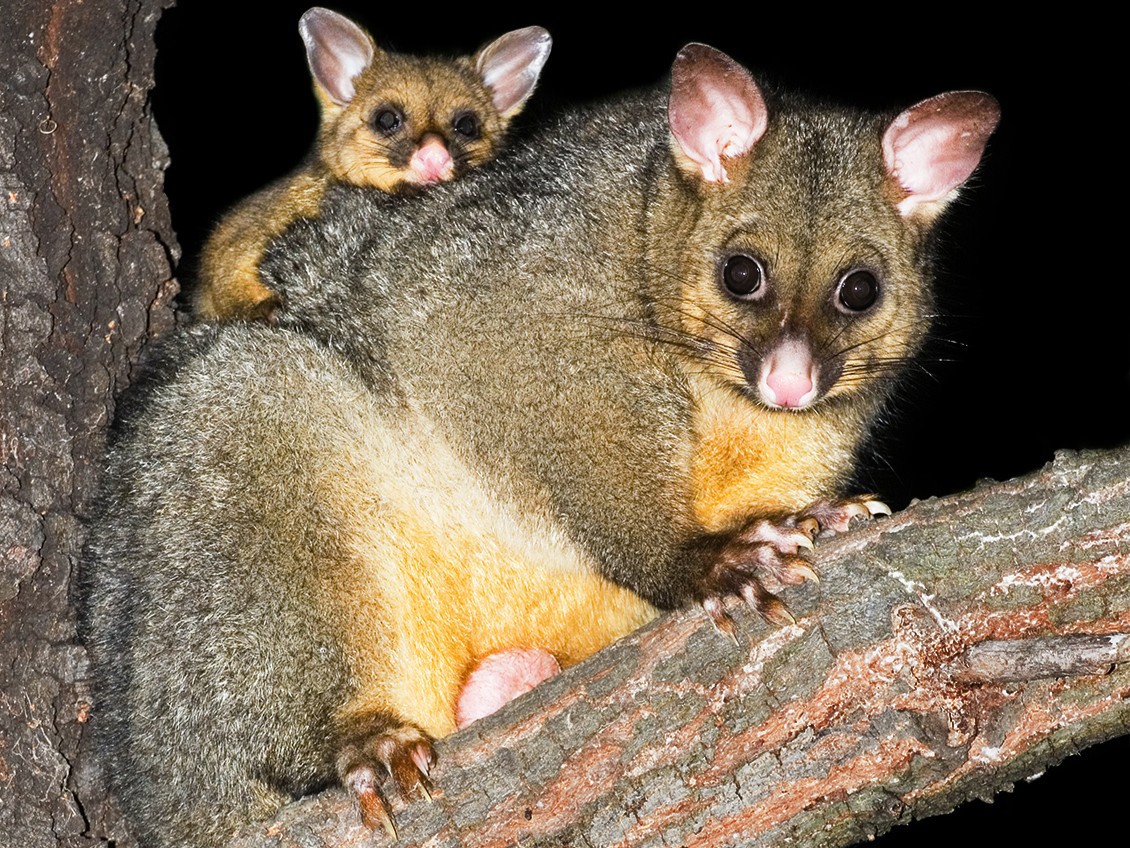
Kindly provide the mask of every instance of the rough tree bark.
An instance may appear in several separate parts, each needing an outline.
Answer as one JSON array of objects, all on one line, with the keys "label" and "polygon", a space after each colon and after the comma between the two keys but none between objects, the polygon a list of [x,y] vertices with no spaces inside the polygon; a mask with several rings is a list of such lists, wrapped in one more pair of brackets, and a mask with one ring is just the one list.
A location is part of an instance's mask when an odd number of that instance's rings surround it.
[{"label": "rough tree bark", "polygon": [[0,18],[0,395],[0,805],[0,845],[27,848],[98,843],[113,814],[99,780],[78,756],[89,704],[84,685],[85,654],[77,645],[69,591],[82,541],[80,517],[92,494],[115,393],[124,387],[144,341],[172,327],[172,264],[176,250],[162,188],[166,153],[147,112],[155,51],[153,33],[163,3],[137,0],[75,0],[71,2],[6,2]]},{"label": "rough tree bark", "polygon": [[[738,609],[740,645],[724,641],[693,610],[669,616],[442,745],[437,799],[397,813],[404,840],[433,845],[581,845],[846,844],[914,816],[945,811],[964,798],[989,794],[1093,742],[1127,732],[1128,673],[1117,635],[1129,632],[1130,457],[1123,453],[1066,458],[1033,478],[923,505],[821,547],[822,584],[789,593],[798,626],[773,631]],[[166,0],[8,0],[0,17],[0,410],[0,846],[131,845],[94,763],[83,750],[83,728],[90,706],[69,592],[82,541],[80,520],[92,492],[114,396],[125,387],[144,343],[172,328],[176,248],[162,187],[166,153],[148,112],[154,57],[153,31]],[[323,845],[328,821],[338,825],[343,844],[381,841],[359,830],[349,799],[332,792],[295,804],[237,845]],[[1035,673],[1028,650],[1054,665]]]}]

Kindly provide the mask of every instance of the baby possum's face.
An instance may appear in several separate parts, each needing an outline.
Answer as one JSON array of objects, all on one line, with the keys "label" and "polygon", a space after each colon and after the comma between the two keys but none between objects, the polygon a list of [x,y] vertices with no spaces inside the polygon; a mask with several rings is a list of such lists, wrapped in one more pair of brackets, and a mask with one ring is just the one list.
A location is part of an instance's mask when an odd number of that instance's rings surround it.
[{"label": "baby possum's face", "polygon": [[388,192],[422,188],[459,177],[465,171],[493,158],[508,124],[532,93],[552,44],[548,31],[536,26],[510,31],[482,47],[473,57],[445,59],[387,53],[379,49],[367,32],[349,19],[330,10],[315,6],[301,17],[299,27],[322,110],[322,125],[318,142],[318,156],[333,178],[344,183]]},{"label": "baby possum's face", "polygon": [[387,192],[424,187],[459,177],[468,170],[493,158],[508,123],[496,110],[491,95],[469,60],[443,60],[423,57],[386,55],[377,59],[355,79],[356,96],[337,117],[321,141],[324,158],[336,178],[351,185],[368,186]]}]

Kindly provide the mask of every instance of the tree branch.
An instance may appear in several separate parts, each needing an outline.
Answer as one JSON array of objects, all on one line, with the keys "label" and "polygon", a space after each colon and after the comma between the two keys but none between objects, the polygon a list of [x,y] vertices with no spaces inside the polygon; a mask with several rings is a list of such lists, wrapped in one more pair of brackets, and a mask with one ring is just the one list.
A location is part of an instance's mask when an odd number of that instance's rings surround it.
[{"label": "tree branch", "polygon": [[[819,583],[785,593],[798,624],[775,631],[735,604],[740,644],[726,640],[697,609],[674,612],[552,680],[505,709],[440,743],[436,799],[396,807],[401,844],[485,846],[772,845],[840,846],[863,840],[908,820],[945,812],[967,799],[989,796],[1087,746],[1130,731],[1130,448],[1106,453],[1063,454],[1036,475],[939,500],[930,500],[818,546]],[[289,806],[273,821],[231,842],[232,848],[383,844],[384,835],[365,832],[346,794],[334,790]]]}]

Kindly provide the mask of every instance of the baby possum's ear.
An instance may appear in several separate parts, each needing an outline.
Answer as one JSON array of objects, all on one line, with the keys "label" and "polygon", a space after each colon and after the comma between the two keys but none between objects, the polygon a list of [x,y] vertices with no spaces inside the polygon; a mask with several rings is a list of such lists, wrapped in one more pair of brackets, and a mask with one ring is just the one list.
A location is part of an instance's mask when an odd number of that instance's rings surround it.
[{"label": "baby possum's ear", "polygon": [[354,79],[371,64],[378,50],[369,34],[350,19],[323,7],[313,7],[303,14],[299,23],[299,30],[306,47],[308,63],[320,98],[324,104],[343,108],[349,104],[355,94]]},{"label": "baby possum's ear", "polygon": [[483,47],[475,54],[474,61],[475,67],[486,87],[491,91],[494,107],[503,118],[511,118],[519,112],[533,91],[552,47],[552,37],[543,27],[532,26],[506,33]]}]

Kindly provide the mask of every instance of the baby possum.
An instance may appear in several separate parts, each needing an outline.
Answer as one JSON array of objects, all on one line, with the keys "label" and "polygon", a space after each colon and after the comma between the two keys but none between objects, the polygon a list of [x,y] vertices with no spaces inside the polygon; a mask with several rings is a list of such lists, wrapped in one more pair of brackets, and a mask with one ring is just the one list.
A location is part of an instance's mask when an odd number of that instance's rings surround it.
[{"label": "baby possum", "polygon": [[321,124],[316,144],[304,164],[297,170],[242,201],[220,221],[203,248],[194,302],[195,315],[204,320],[275,320],[282,304],[279,294],[264,284],[258,269],[268,243],[296,219],[317,217],[326,188],[333,183],[370,187],[383,192],[418,190],[456,178],[496,156],[509,124],[532,93],[551,48],[550,33],[538,26],[512,31],[487,44],[471,57],[448,59],[397,54],[380,50],[367,32],[346,17],[318,6],[303,14],[299,26],[321,111]]}]

